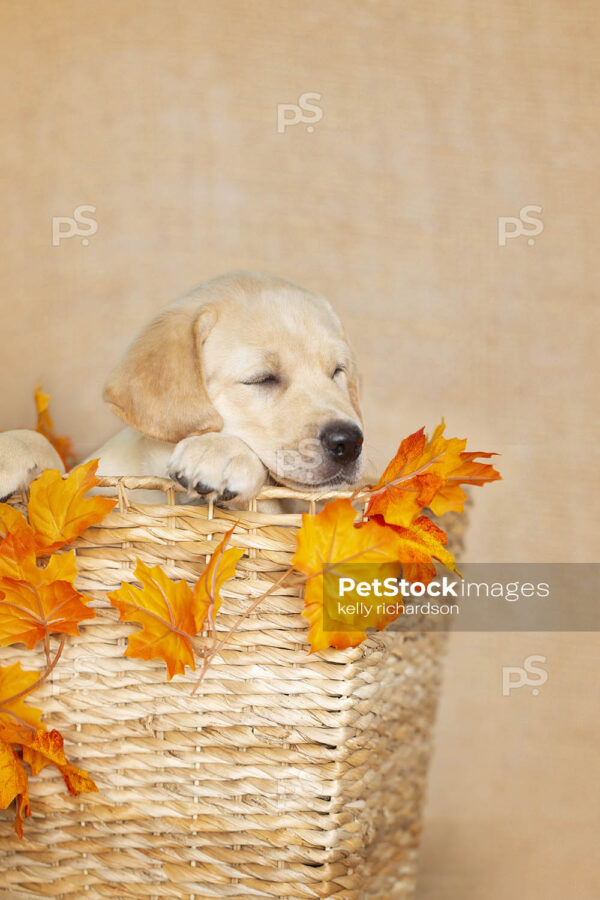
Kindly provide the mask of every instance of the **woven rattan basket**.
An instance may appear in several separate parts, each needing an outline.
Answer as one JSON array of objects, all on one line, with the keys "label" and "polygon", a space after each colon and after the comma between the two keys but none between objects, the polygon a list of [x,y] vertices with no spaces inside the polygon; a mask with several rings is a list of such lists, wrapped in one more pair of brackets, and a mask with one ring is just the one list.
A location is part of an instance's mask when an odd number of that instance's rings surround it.
[{"label": "woven rattan basket", "polygon": [[[197,695],[191,696],[194,673],[167,681],[163,662],[123,658],[127,637],[136,627],[118,621],[105,593],[132,579],[136,556],[177,579],[197,576],[222,533],[239,521],[232,543],[248,550],[238,564],[239,577],[227,584],[217,628],[227,631],[245,607],[289,566],[300,516],[262,511],[260,501],[244,512],[175,504],[175,487],[165,480],[124,478],[104,481],[115,487],[120,503],[101,525],[89,529],[77,542],[78,588],[92,596],[98,616],[68,642],[60,663],[36,695],[50,723],[62,732],[70,759],[91,773],[99,788],[98,794],[67,795],[60,775],[50,767],[31,780],[32,819],[27,819],[22,843],[13,834],[10,809],[0,823],[0,897],[108,898],[282,898],[407,898],[413,894],[421,814],[445,634],[386,632],[369,637],[359,648],[308,655],[307,623],[301,616],[301,587],[279,587],[250,615],[210,667]],[[136,490],[150,487],[164,491],[166,502],[150,506],[136,501]],[[302,497],[306,511],[314,511],[316,499],[272,487],[260,497]],[[456,553],[464,523],[456,519],[444,521]],[[3,663],[23,659],[22,647],[2,650]],[[42,655],[29,652],[25,668],[43,667]]]}]

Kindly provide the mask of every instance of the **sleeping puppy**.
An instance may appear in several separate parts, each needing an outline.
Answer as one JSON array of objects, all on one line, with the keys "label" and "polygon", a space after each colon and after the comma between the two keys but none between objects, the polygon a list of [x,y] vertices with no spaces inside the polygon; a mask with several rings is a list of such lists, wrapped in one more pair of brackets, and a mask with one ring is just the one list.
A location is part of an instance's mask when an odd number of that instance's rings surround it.
[{"label": "sleeping puppy", "polygon": [[[105,386],[104,399],[127,426],[91,456],[100,458],[98,474],[169,476],[185,486],[191,494],[233,505],[248,503],[268,481],[298,490],[319,491],[358,481],[363,467],[362,430],[355,359],[336,315],[327,300],[280,278],[241,271],[206,282],[161,312],[141,333]],[[20,430],[0,434],[0,497],[27,486],[45,466],[61,467],[51,446],[36,433]]]}]

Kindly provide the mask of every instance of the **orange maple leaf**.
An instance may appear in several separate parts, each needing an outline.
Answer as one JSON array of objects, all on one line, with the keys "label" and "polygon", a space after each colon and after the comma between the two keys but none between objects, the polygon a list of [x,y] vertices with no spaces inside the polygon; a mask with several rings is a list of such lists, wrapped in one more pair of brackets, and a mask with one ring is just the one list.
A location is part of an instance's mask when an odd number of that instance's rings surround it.
[{"label": "orange maple leaf", "polygon": [[35,671],[23,670],[20,663],[17,662],[5,667],[0,667],[0,725],[12,724],[35,729],[41,728],[41,711],[34,707],[29,706],[24,702],[25,692],[29,693],[40,677],[40,672]]},{"label": "orange maple leaf", "polygon": [[220,590],[223,583],[234,575],[236,563],[244,551],[233,548],[225,550],[225,545],[231,534],[232,528],[214,551],[204,573],[200,577],[193,592],[185,581],[174,582],[157,566],[150,568],[138,559],[135,574],[142,588],[125,583],[117,590],[107,595],[112,605],[120,612],[120,621],[136,622],[142,625],[142,629],[129,637],[126,656],[146,659],[161,658],[166,662],[169,680],[176,674],[184,672],[186,664],[195,670],[193,638],[201,631],[211,608],[214,616],[220,605]]},{"label": "orange maple leaf", "polygon": [[64,742],[61,734],[56,730],[47,731],[43,728],[27,731],[22,728],[0,722],[0,777],[6,775],[6,783],[0,787],[0,808],[6,808],[16,797],[17,801],[17,812],[14,827],[18,837],[23,838],[23,819],[28,817],[31,813],[28,791],[28,776],[14,746],[21,748],[22,760],[29,765],[33,775],[38,774],[41,769],[48,765],[54,765],[61,773],[69,792],[76,795],[82,792],[96,792],[98,788],[87,772],[69,763],[64,754]]},{"label": "orange maple leaf", "polygon": [[6,503],[0,503],[0,537],[4,538],[11,534],[17,537],[25,539],[29,541],[33,540],[33,533],[24,515],[12,506]]},{"label": "orange maple leaf", "polygon": [[500,475],[491,465],[474,462],[476,456],[488,457],[495,454],[465,452],[466,440],[457,438],[447,439],[442,436],[446,425],[442,421],[428,442],[423,428],[402,441],[394,458],[389,464],[377,484],[372,489],[366,516],[381,515],[387,524],[408,527],[426,506],[436,514],[453,510],[462,512],[466,496],[460,487],[461,483],[481,484],[499,479]]},{"label": "orange maple leaf", "polygon": [[374,516],[371,520],[394,531],[402,541],[402,575],[408,581],[429,584],[436,575],[435,559],[451,571],[456,571],[456,565],[454,557],[447,549],[447,534],[426,516],[420,516],[407,527],[386,524],[381,516]]},{"label": "orange maple leaf", "polygon": [[16,798],[17,802],[17,809],[14,827],[18,837],[23,838],[23,818],[30,816],[30,806],[28,792],[28,776],[19,757],[11,745],[0,739],[0,809],[6,809]]},{"label": "orange maple leaf", "polygon": [[28,763],[34,776],[49,763],[55,765],[62,774],[69,792],[76,794],[85,791],[96,791],[97,787],[86,771],[80,770],[66,759],[64,752],[63,738],[57,730],[47,731],[41,724],[41,711],[26,704],[23,699],[35,686],[40,677],[40,672],[23,670],[18,662],[6,667],[0,667],[0,808],[5,810],[13,800],[17,801],[15,830],[21,839],[23,835],[23,819],[31,815],[28,791],[28,776],[22,762]]},{"label": "orange maple leaf", "polygon": [[220,592],[224,583],[234,577],[237,563],[244,554],[244,550],[237,548],[225,549],[235,527],[226,532],[222,540],[214,550],[204,571],[199,577],[193,590],[196,609],[196,622],[197,632],[201,631],[207,619],[212,623],[221,606]]},{"label": "orange maple leaf", "polygon": [[20,531],[15,534],[10,533],[0,541],[0,578],[11,578],[19,580],[27,580],[30,576],[35,577],[37,565],[35,534],[29,529]]},{"label": "orange maple leaf", "polygon": [[114,507],[117,501],[99,496],[85,497],[86,492],[98,484],[95,474],[98,464],[98,459],[79,465],[65,478],[56,469],[47,469],[31,484],[28,511],[29,524],[35,534],[38,555],[46,555],[69,543],[77,537],[88,527],[101,521]]},{"label": "orange maple leaf", "polygon": [[[95,612],[84,604],[87,599],[75,589],[73,583],[77,574],[74,551],[52,556],[45,567],[37,566],[34,550],[29,550],[20,561],[21,577],[0,577],[0,646],[22,641],[30,650],[47,635],[55,633],[72,635],[79,633],[78,623],[95,616]],[[0,576],[4,574],[6,559],[0,555]],[[3,543],[11,543],[12,534]],[[11,557],[10,566],[15,562]]]},{"label": "orange maple leaf", "polygon": [[[19,662],[6,667],[0,667],[0,729],[11,728],[21,737],[25,738],[41,726],[41,711],[28,705],[24,702],[24,692],[29,692],[40,678],[40,672],[23,670]],[[20,758],[11,745],[0,739],[0,809],[6,809],[15,798],[17,802],[17,810],[15,822],[15,830],[21,838],[23,818],[29,815],[28,778]]]},{"label": "orange maple leaf", "polygon": [[434,514],[440,516],[449,511],[463,512],[465,500],[467,496],[460,486],[462,484],[469,484],[478,486],[501,479],[501,475],[492,465],[475,461],[478,457],[489,458],[498,454],[479,451],[474,452],[461,452],[460,456],[461,460],[460,464],[447,475],[444,482],[429,505]]},{"label": "orange maple leaf", "polygon": [[34,776],[38,774],[41,769],[48,765],[55,765],[62,774],[69,792],[75,794],[82,792],[97,792],[97,787],[86,771],[78,768],[65,758],[63,737],[57,729],[48,730],[39,729],[24,741],[23,734],[5,729],[3,734],[0,728],[0,737],[18,742],[22,747],[23,755],[23,761],[28,763]]},{"label": "orange maple leaf", "polygon": [[34,394],[37,416],[36,431],[44,436],[52,445],[56,449],[64,464],[67,470],[75,463],[75,458],[73,444],[70,438],[56,435],[54,431],[54,424],[49,411],[50,396],[42,391],[40,385],[37,385]]},{"label": "orange maple leaf", "polygon": [[389,604],[375,603],[367,613],[359,597],[350,591],[345,598],[349,603],[340,604],[336,582],[326,577],[333,574],[336,578],[349,574],[352,570],[346,566],[360,564],[360,581],[398,577],[405,561],[414,575],[418,570],[430,579],[436,571],[431,558],[434,554],[453,566],[453,560],[438,537],[436,542],[430,534],[426,538],[416,530],[389,528],[374,519],[356,524],[357,513],[349,499],[328,502],[318,515],[303,514],[302,525],[297,537],[297,550],[292,559],[294,567],[310,577],[306,584],[303,615],[309,623],[309,641],[313,652],[331,646],[340,649],[360,644],[366,637],[366,628],[373,627],[382,630],[399,615],[400,609],[390,610]]},{"label": "orange maple leaf", "polygon": [[185,581],[174,582],[157,566],[150,568],[138,559],[134,574],[142,586],[142,590],[124,582],[118,590],[107,595],[111,605],[120,612],[119,620],[142,624],[142,629],[129,637],[125,656],[149,659],[158,657],[166,661],[169,681],[176,673],[182,673],[188,664],[194,669],[194,651],[191,638],[197,633],[193,593]]}]

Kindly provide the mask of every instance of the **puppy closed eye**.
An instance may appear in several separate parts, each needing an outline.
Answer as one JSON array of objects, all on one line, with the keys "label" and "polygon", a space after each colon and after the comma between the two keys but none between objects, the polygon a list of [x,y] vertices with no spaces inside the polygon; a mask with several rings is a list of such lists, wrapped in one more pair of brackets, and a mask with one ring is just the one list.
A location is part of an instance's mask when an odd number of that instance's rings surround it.
[{"label": "puppy closed eye", "polygon": [[334,379],[339,375],[346,372],[346,367],[342,364],[338,364],[335,368],[332,374],[332,379]]},{"label": "puppy closed eye", "polygon": [[253,376],[241,382],[243,384],[249,386],[254,385],[271,387],[280,384],[280,378],[276,375],[272,373],[261,373],[256,376]]}]

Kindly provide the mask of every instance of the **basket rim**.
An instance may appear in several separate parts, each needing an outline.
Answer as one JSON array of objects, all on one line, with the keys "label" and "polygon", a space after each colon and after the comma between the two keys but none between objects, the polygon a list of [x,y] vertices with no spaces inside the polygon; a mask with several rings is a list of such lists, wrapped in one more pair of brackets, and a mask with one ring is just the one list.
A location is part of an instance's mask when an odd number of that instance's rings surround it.
[{"label": "basket rim", "polygon": [[[256,495],[255,500],[274,499],[292,499],[308,501],[314,501],[352,498],[358,502],[368,499],[369,493],[364,485],[352,490],[301,491],[283,486],[272,485],[264,488]],[[120,486],[127,490],[135,490],[140,489],[187,494],[187,489],[171,479],[158,476],[139,476],[125,475],[123,476],[98,476],[98,487],[108,488]]]}]

